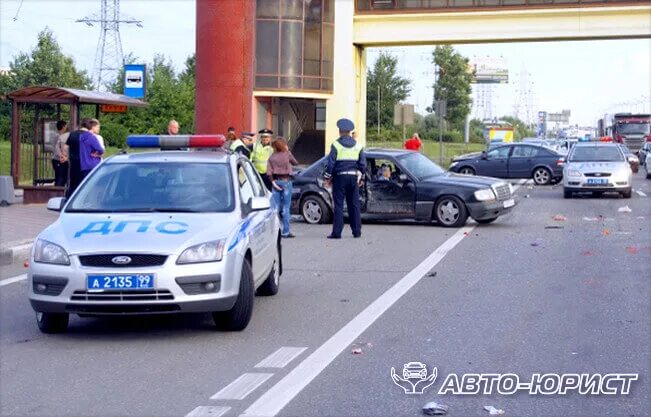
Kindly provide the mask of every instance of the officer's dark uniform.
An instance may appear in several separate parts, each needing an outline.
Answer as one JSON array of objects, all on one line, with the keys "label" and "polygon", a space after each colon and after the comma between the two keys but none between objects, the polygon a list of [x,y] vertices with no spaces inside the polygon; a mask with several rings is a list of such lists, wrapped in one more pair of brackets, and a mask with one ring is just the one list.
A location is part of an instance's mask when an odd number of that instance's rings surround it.
[{"label": "officer's dark uniform", "polygon": [[[249,159],[251,152],[251,148],[244,143],[241,139],[237,139],[230,144],[229,149],[234,152],[240,153]],[[248,138],[252,138],[256,133],[244,132],[243,131],[242,136]]]},{"label": "officer's dark uniform", "polygon": [[350,136],[350,132],[354,130],[354,123],[347,119],[341,119],[336,123],[342,135],[332,144],[327,161],[326,171],[324,175],[324,179],[332,179],[334,207],[334,216],[332,233],[327,238],[340,239],[344,224],[343,208],[344,196],[347,204],[350,224],[354,237],[361,237],[361,212],[359,198],[358,173],[363,174],[366,170],[366,159],[362,147]]}]

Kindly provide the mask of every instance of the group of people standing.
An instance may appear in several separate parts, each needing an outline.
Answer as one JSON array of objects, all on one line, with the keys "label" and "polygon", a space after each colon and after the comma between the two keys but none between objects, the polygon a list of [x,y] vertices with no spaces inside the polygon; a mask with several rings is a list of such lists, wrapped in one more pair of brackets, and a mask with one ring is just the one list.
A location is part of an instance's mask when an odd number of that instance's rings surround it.
[{"label": "group of people standing", "polygon": [[[340,119],[337,123],[340,137],[331,145],[324,174],[325,185],[332,190],[334,205],[334,215],[332,232],[326,238],[340,240],[344,224],[344,215],[343,208],[345,199],[353,235],[356,239],[361,237],[361,213],[359,189],[366,171],[366,158],[362,146],[357,142],[353,122],[347,119]],[[255,133],[243,132],[240,138],[236,136],[234,128],[228,128],[227,137],[229,141],[228,148],[249,158],[262,178],[266,186],[272,193],[273,205],[278,208],[283,223],[282,236],[286,238],[294,237],[290,230],[290,215],[293,168],[298,163],[288,148],[287,143],[281,136],[272,141],[273,133],[270,129],[263,129],[258,132],[259,140],[255,140]]]},{"label": "group of people standing", "polygon": [[273,131],[269,129],[262,129],[258,132],[259,140],[255,140],[255,132],[243,132],[240,138],[236,136],[235,129],[231,127],[227,131],[228,147],[231,151],[239,153],[250,159],[254,167],[261,177],[267,189],[272,192],[272,202],[279,212],[283,223],[282,232],[282,238],[293,238],[294,234],[290,230],[290,216],[293,168],[298,162],[289,150],[288,145],[284,138],[279,136],[273,139]]},{"label": "group of people standing", "polygon": [[100,162],[105,151],[104,139],[99,135],[101,123],[95,118],[84,118],[81,122],[79,129],[69,132],[67,122],[61,120],[57,122],[58,137],[54,146],[52,163],[55,175],[55,186],[67,186],[65,196],[69,198],[83,180]]}]

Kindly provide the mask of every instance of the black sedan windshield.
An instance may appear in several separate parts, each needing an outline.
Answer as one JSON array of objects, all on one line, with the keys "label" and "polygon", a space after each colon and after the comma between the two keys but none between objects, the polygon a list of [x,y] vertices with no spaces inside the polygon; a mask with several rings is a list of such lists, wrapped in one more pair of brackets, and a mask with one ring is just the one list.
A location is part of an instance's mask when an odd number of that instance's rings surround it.
[{"label": "black sedan windshield", "polygon": [[419,179],[441,175],[445,173],[443,169],[425,156],[419,153],[414,152],[400,157],[398,159],[401,164],[410,174]]},{"label": "black sedan windshield", "polygon": [[110,163],[99,166],[89,179],[78,191],[66,209],[67,212],[228,212],[234,209],[234,195],[229,165],[210,163],[151,163]]}]

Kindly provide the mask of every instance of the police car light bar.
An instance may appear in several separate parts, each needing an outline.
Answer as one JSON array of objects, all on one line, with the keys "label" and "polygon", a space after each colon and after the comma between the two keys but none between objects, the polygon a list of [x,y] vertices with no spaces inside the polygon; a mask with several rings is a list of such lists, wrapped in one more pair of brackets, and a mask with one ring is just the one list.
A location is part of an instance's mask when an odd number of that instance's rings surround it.
[{"label": "police car light bar", "polygon": [[127,138],[127,145],[131,148],[208,148],[221,147],[225,142],[225,137],[220,134],[215,135],[129,135]]}]

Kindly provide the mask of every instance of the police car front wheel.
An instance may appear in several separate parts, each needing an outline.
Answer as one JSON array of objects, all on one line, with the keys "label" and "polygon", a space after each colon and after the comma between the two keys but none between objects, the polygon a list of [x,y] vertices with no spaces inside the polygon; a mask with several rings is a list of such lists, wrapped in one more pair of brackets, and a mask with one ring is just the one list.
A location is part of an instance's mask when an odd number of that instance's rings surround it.
[{"label": "police car front wheel", "polygon": [[246,328],[250,320],[252,313],[254,301],[254,286],[253,275],[250,262],[247,258],[243,263],[240,281],[239,292],[237,299],[234,305],[230,310],[221,312],[212,312],[213,319],[217,328],[226,331],[240,331]]},{"label": "police car front wheel", "polygon": [[36,312],[36,320],[39,328],[41,332],[50,334],[57,333],[62,333],[66,331],[68,326],[69,320],[69,313],[52,313]]}]

